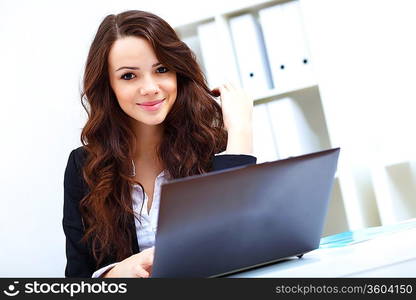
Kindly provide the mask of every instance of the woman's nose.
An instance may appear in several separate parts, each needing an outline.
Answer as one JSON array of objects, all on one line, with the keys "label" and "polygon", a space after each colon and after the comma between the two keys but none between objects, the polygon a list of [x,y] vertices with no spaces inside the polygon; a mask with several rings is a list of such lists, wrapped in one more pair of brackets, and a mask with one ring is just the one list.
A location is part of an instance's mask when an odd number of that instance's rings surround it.
[{"label": "woman's nose", "polygon": [[142,81],[140,86],[139,89],[141,95],[156,94],[159,90],[158,83],[150,76],[145,76]]}]

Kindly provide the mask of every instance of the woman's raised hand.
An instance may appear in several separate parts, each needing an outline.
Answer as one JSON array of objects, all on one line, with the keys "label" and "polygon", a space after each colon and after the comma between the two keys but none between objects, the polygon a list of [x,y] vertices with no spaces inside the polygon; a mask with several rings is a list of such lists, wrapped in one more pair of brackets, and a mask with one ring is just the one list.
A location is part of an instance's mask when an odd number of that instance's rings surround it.
[{"label": "woman's raised hand", "polygon": [[243,89],[231,83],[225,83],[214,89],[211,91],[215,95],[220,96],[223,115],[224,125],[228,133],[228,139],[226,153],[229,154],[253,154],[252,138],[253,140],[252,126],[253,98],[246,93]]},{"label": "woman's raised hand", "polygon": [[238,130],[245,129],[249,126],[251,126],[252,118],[253,105],[253,101],[252,97],[247,94],[242,88],[238,87],[230,82],[228,82],[212,90],[212,92],[220,97],[225,127],[227,131],[234,130]]}]

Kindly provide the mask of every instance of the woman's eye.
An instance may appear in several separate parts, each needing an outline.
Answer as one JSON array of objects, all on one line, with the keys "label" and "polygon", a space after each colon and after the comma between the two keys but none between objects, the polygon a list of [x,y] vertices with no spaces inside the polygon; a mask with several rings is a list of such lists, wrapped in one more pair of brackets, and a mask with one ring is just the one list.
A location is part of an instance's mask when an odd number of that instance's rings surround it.
[{"label": "woman's eye", "polygon": [[170,70],[165,67],[160,67],[156,70],[163,70],[160,72],[157,73],[165,73],[169,71]]},{"label": "woman's eye", "polygon": [[[135,76],[133,73],[125,73],[127,74],[123,74],[121,77],[121,79],[128,80],[130,80],[134,78]],[[131,75],[134,76],[134,77],[129,76]]]}]

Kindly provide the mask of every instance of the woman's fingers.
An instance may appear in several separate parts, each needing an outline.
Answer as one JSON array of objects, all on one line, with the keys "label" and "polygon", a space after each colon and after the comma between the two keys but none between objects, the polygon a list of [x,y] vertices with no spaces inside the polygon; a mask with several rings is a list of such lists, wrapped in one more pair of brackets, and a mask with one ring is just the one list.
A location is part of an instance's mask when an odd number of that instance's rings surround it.
[{"label": "woman's fingers", "polygon": [[152,268],[154,257],[154,247],[151,247],[140,252],[132,255],[114,266],[107,274],[108,276],[103,277],[136,277],[147,278],[151,276]]},{"label": "woman's fingers", "polygon": [[136,273],[137,277],[144,278],[148,278],[150,276],[149,272],[148,272],[142,268],[139,268]]},{"label": "woman's fingers", "polygon": [[234,83],[235,82],[229,81],[225,83],[225,87],[229,90],[235,90],[237,87],[238,86]]},{"label": "woman's fingers", "polygon": [[229,94],[231,96],[227,98],[234,103],[234,101],[247,101],[252,102],[251,96],[247,95],[249,94],[239,86],[234,83],[230,81],[225,83],[222,86],[222,91],[223,91],[221,95]]},{"label": "woman's fingers", "polygon": [[219,89],[221,93],[221,105],[223,114],[224,124],[227,131],[233,130],[234,131],[240,131],[245,128],[250,127],[252,117],[253,101],[251,97],[238,85],[231,81],[227,81],[219,86],[218,90]]},{"label": "woman's fingers", "polygon": [[148,263],[150,262],[141,262],[135,266],[135,272],[137,277],[147,278],[150,276],[151,272],[151,264]]},{"label": "woman's fingers", "polygon": [[232,80],[229,80],[224,83],[224,84],[227,89],[232,90],[240,90],[242,89],[240,85],[236,82]]},{"label": "woman's fingers", "polygon": [[148,278],[150,276],[152,269],[154,257],[154,246],[143,251],[141,257],[141,261],[139,262],[138,269],[139,267],[138,272],[137,272],[140,277]]}]

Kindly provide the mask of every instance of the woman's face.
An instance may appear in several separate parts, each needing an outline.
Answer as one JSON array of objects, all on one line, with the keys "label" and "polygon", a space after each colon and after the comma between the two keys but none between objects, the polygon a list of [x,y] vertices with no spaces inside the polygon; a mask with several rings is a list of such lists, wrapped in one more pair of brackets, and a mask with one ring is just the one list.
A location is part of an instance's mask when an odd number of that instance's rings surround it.
[{"label": "woman's face", "polygon": [[161,64],[159,62],[150,43],[145,38],[133,37],[122,37],[115,42],[110,50],[108,59],[110,84],[116,96],[121,109],[134,120],[147,125],[157,125],[162,123],[175,101],[177,96],[177,84],[176,73],[169,70]]}]

